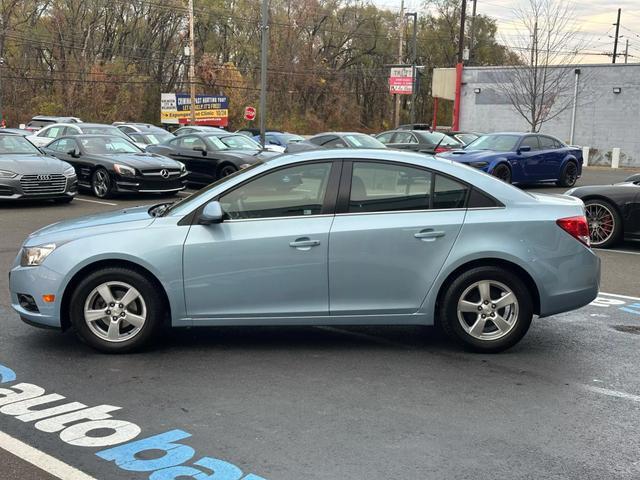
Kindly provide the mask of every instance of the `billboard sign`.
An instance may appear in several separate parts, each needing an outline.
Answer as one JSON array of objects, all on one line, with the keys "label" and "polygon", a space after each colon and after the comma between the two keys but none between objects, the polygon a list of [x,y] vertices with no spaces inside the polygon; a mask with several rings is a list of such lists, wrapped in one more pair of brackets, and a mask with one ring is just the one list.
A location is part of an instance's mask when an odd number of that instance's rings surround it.
[{"label": "billboard sign", "polygon": [[413,92],[414,80],[413,67],[393,67],[391,71],[389,79],[390,94],[402,94],[411,95]]},{"label": "billboard sign", "polygon": [[[228,125],[228,98],[225,96],[219,96],[203,94],[197,94],[195,106],[196,122],[199,125],[206,125],[222,127]],[[190,95],[186,93],[161,93],[161,123],[166,124],[186,124],[190,122],[190,108],[191,106]]]}]

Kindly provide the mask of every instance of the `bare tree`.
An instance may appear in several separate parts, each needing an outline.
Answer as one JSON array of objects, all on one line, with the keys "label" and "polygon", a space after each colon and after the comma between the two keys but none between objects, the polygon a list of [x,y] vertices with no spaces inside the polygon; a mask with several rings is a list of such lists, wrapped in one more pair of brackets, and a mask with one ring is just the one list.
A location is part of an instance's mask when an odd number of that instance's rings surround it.
[{"label": "bare tree", "polygon": [[559,0],[529,0],[529,5],[513,10],[522,28],[514,39],[510,41],[510,48],[517,53],[509,67],[496,73],[494,79],[499,92],[505,96],[513,107],[527,122],[532,132],[538,132],[544,123],[556,117],[571,107],[573,100],[574,65],[578,62],[581,50],[584,46],[578,27],[575,22],[576,17],[570,3]]}]

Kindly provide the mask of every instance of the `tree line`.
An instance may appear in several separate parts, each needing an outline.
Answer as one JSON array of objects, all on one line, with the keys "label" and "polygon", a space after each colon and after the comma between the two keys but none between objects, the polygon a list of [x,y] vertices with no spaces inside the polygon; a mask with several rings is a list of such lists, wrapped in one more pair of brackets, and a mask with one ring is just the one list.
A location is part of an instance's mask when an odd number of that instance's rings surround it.
[{"label": "tree line", "polygon": [[[18,124],[37,114],[74,115],[90,121],[111,122],[121,119],[159,123],[160,92],[188,91],[188,58],[183,50],[188,43],[188,12],[185,0],[0,0],[0,87],[3,115],[10,125]],[[269,9],[268,126],[304,133],[333,129],[372,131],[392,128],[393,102],[388,90],[389,64],[397,63],[399,37],[410,38],[411,25],[400,26],[398,13],[362,0],[271,0]],[[228,95],[230,102],[230,122],[233,129],[243,125],[242,112],[245,105],[256,104],[259,97],[260,57],[260,0],[195,0],[195,51],[197,92]],[[417,119],[429,122],[432,114],[431,69],[455,66],[459,32],[460,4],[459,0],[431,0],[418,12],[417,63],[424,66],[416,103]],[[514,54],[496,41],[497,26],[494,19],[479,14],[474,21],[474,44],[470,53],[474,65],[501,65],[513,60]],[[450,107],[445,104],[438,123],[450,123]],[[408,121],[409,111],[404,97],[401,121]],[[410,43],[405,41],[403,61],[409,61]]]}]

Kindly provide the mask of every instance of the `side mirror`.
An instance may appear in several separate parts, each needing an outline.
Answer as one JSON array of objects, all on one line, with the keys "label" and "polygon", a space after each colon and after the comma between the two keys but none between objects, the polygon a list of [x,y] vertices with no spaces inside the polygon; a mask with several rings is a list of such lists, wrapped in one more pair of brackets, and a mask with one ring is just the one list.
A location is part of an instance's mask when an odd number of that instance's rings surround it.
[{"label": "side mirror", "polygon": [[67,154],[74,158],[76,158],[80,157],[81,154],[79,149],[75,148],[68,151]]},{"label": "side mirror", "polygon": [[207,153],[206,149],[202,147],[196,147],[198,146],[192,148],[194,149],[192,150],[196,151],[200,151],[203,157],[207,155]]},{"label": "side mirror", "polygon": [[531,151],[531,146],[527,145],[525,145],[518,148],[518,152],[517,153],[527,152]]},{"label": "side mirror", "polygon": [[202,225],[207,225],[219,223],[222,223],[223,219],[223,212],[220,203],[217,201],[212,201],[207,204],[204,208],[199,218],[198,223]]}]

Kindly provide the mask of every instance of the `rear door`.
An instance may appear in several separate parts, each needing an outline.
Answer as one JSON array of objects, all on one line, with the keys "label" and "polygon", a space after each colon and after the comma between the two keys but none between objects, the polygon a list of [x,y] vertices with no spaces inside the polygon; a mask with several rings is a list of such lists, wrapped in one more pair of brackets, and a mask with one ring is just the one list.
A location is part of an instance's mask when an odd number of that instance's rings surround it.
[{"label": "rear door", "polygon": [[542,179],[557,180],[560,176],[560,170],[562,162],[566,153],[566,149],[562,148],[558,148],[558,142],[550,136],[540,135],[539,137],[540,149],[543,156],[541,173],[544,178]]},{"label": "rear door", "polygon": [[417,311],[456,241],[465,217],[466,186],[450,178],[420,167],[400,163],[373,161],[355,161],[344,163],[337,214],[331,229],[329,244],[330,315],[356,315],[409,314]]}]

